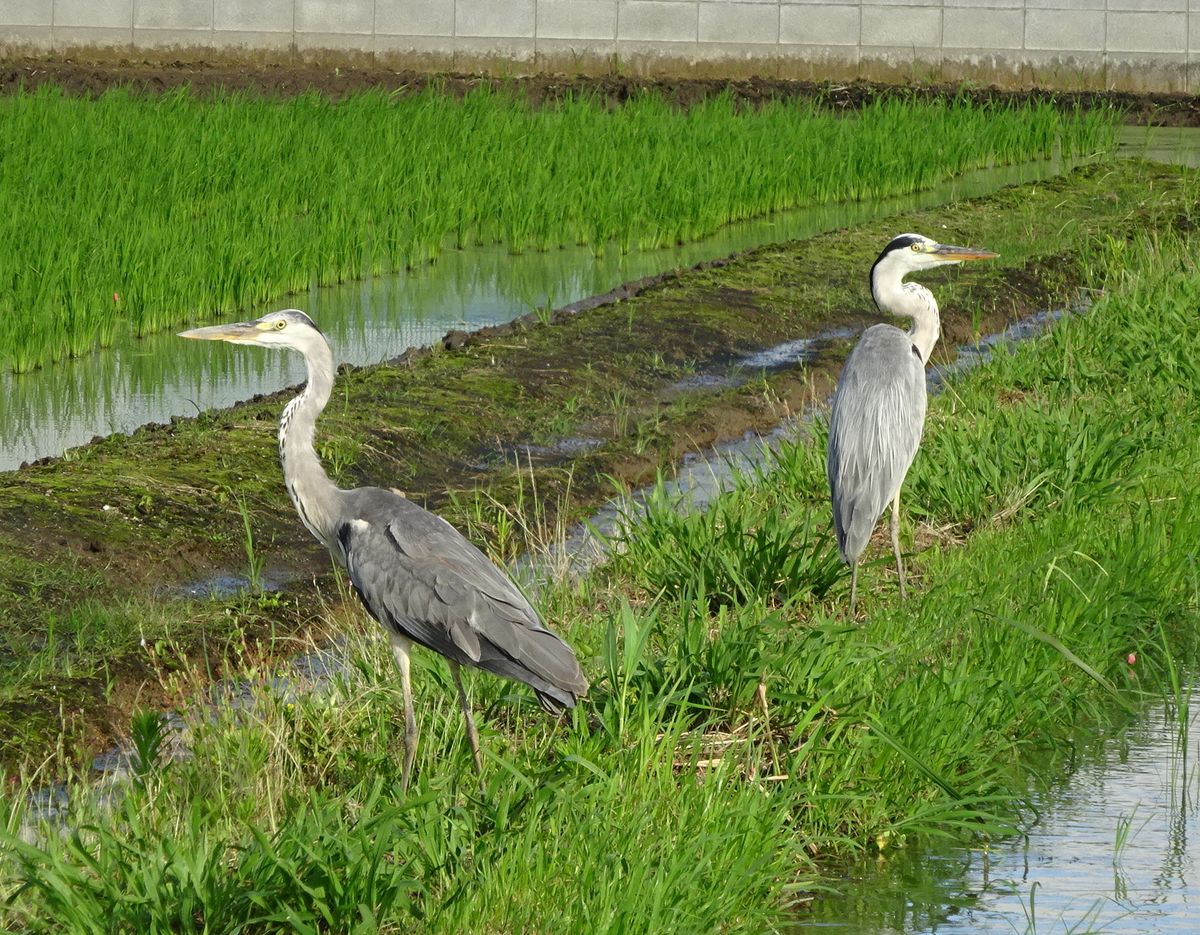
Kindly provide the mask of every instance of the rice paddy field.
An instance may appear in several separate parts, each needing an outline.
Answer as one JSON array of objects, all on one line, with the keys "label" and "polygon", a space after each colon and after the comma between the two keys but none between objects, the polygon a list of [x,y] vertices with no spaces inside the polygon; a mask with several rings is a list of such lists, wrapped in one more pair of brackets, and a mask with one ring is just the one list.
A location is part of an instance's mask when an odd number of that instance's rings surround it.
[{"label": "rice paddy field", "polygon": [[[552,563],[539,574],[534,602],[577,651],[592,686],[585,701],[562,719],[547,718],[524,688],[475,672],[468,680],[486,752],[482,778],[475,776],[448,670],[432,653],[413,658],[422,735],[413,789],[399,790],[404,719],[388,647],[294,518],[278,477],[273,424],[287,394],[104,441],[0,478],[0,757],[0,929],[21,931],[400,932],[769,932],[793,929],[850,857],[889,858],[935,838],[984,843],[1030,822],[1030,783],[1069,772],[1073,753],[1154,704],[1186,712],[1200,604],[1193,545],[1200,533],[1198,275],[1200,173],[1180,168],[1104,161],[1049,181],[779,245],[671,276],[631,300],[494,332],[406,363],[345,371],[317,434],[322,457],[341,484],[392,483],[454,522],[500,561],[543,550],[620,486],[651,485],[599,566],[577,576]],[[319,214],[348,221],[320,250],[274,221],[258,228],[258,250],[288,242],[301,271],[347,248],[347,277],[426,259],[461,236],[538,249],[581,238],[606,249],[689,236],[753,202],[766,212],[797,198],[871,197],[868,175],[908,185],[967,164],[1059,148],[1105,148],[1113,115],[884,103],[841,125],[815,107],[777,104],[746,114],[723,98],[683,113],[646,98],[616,116],[586,99],[535,113],[500,95],[350,98],[344,112],[320,100],[72,98],[41,91],[0,105],[80,109],[59,131],[123,108],[161,108],[162,121],[205,141],[204,118],[294,120],[350,120],[307,187]],[[904,229],[1000,251],[993,266],[921,276],[943,304],[942,367],[965,345],[1044,309],[1071,309],[1031,341],[1000,345],[973,370],[948,373],[905,490],[911,596],[900,601],[886,542],[869,549],[855,618],[844,612],[849,582],[831,541],[825,480],[823,403],[857,331],[876,319],[864,275],[881,246]],[[504,140],[547,197],[535,219],[504,229],[502,197],[473,219],[432,225],[428,250],[382,221],[355,226],[339,191],[378,180],[353,136],[405,109],[423,141],[476,114],[458,141]],[[647,145],[640,168],[606,152],[584,153],[632,185],[664,150],[682,151],[657,177],[675,207],[648,184],[617,228],[591,226],[587,205],[629,194],[579,188],[559,202],[531,162],[558,151],[554,179],[585,128],[624,122],[627,144]],[[701,444],[762,429],[811,412],[702,510],[683,510],[660,475]],[[816,354],[776,369],[736,364],[756,351],[823,334]],[[913,136],[935,126],[947,158],[937,169],[881,143]],[[566,130],[555,146],[517,148],[513,117]],[[131,754],[121,776],[97,782],[89,759],[118,739]],[[242,171],[213,175],[212,211],[237,204]],[[825,140],[794,178],[784,132]],[[247,587],[197,596],[191,581],[232,571]],[[198,317],[241,302],[221,286],[184,312]],[[258,200],[257,217],[301,216]],[[140,255],[149,270],[159,247],[148,233]],[[195,145],[195,158],[218,159],[226,147]],[[232,252],[222,274],[255,267]],[[267,192],[278,171],[248,173]],[[353,250],[346,230],[370,231]]]},{"label": "rice paddy field", "polygon": [[503,243],[515,252],[586,243],[595,251],[643,249],[695,239],[731,222],[812,203],[875,198],[917,191],[972,167],[1104,150],[1113,144],[1114,111],[1063,111],[1045,102],[1020,105],[883,100],[845,119],[814,101],[788,100],[750,107],[723,95],[682,110],[647,92],[616,108],[586,93],[534,108],[516,94],[483,87],[459,99],[432,89],[417,94],[359,93],[333,104],[316,93],[284,100],[229,93],[195,97],[185,89],[152,98],[116,89],[89,100],[46,86],[0,99],[0,365],[22,372],[110,345],[122,328],[138,335],[237,312],[300,290],[430,262],[446,249],[477,243]]}]

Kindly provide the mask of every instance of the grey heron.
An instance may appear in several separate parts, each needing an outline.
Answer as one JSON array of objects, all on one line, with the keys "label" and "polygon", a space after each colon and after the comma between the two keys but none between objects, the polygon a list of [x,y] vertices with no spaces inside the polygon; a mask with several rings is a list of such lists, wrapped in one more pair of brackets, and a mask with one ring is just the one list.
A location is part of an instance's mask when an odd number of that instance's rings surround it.
[{"label": "grey heron", "polygon": [[302,522],[345,569],[361,601],[387,633],[400,674],[405,710],[405,753],[401,782],[407,788],[418,739],[410,676],[410,649],[415,642],[448,658],[477,771],[482,765],[477,731],[458,667],[467,664],[530,685],[545,710],[555,714],[572,707],[588,687],[572,648],[548,629],[515,583],[450,524],[393,491],[376,487],[340,489],[327,475],[314,448],[315,422],[329,400],[334,382],[334,360],[328,341],[307,314],[291,309],[268,314],[254,321],[198,328],[182,332],[181,337],[295,350],[303,354],[309,376],[302,392],[284,407],[278,431],[279,451],[285,485]]},{"label": "grey heron", "polygon": [[902,281],[907,274],[935,267],[997,257],[990,251],[941,244],[915,233],[897,235],[882,251],[870,271],[871,294],[880,311],[913,321],[908,332],[889,324],[876,324],[866,329],[847,360],[837,383],[829,425],[827,468],[836,537],[841,559],[851,567],[850,613],[854,610],[859,559],[884,509],[891,503],[891,539],[896,561],[901,598],[905,596],[905,577],[899,542],[900,488],[918,449],[926,413],[925,367],[940,333],[939,308],[931,292],[920,284]]}]

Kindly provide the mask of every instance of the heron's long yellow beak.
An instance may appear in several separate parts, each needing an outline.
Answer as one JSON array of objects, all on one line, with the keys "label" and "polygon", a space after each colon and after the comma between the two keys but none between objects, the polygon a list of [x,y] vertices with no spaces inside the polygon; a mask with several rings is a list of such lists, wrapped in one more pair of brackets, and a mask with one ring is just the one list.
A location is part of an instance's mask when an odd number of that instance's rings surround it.
[{"label": "heron's long yellow beak", "polygon": [[930,252],[940,259],[959,261],[978,260],[997,258],[1000,254],[980,249],[942,244],[938,243]]},{"label": "heron's long yellow beak", "polygon": [[238,322],[229,324],[209,326],[193,329],[178,333],[179,337],[201,340],[220,340],[236,343],[246,343],[255,339],[261,333],[257,323],[249,322]]}]

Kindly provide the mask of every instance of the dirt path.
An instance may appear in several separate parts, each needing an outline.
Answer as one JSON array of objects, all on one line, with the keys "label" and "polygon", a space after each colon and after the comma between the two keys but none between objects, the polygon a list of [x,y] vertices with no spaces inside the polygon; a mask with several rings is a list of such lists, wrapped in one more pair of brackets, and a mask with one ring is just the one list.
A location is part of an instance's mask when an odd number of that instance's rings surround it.
[{"label": "dirt path", "polygon": [[1015,91],[942,85],[901,87],[860,82],[837,84],[758,78],[738,80],[696,79],[648,79],[616,75],[593,78],[546,75],[500,79],[470,75],[432,75],[416,72],[395,72],[384,69],[306,65],[266,66],[184,62],[160,63],[115,60],[104,62],[28,59],[0,63],[0,94],[52,83],[74,94],[96,95],[112,87],[125,86],[142,93],[157,94],[187,85],[204,94],[219,89],[252,92],[274,97],[288,97],[314,90],[334,99],[371,88],[418,91],[432,84],[459,95],[481,84],[516,89],[538,104],[585,91],[597,93],[614,104],[651,89],[683,107],[724,92],[747,104],[782,98],[820,98],[834,108],[852,110],[881,97],[897,96],[927,99],[964,96],[974,102],[1050,100],[1064,107],[1121,108],[1130,123],[1169,126],[1200,126],[1200,98],[1181,94],[1136,95],[1127,93]]}]

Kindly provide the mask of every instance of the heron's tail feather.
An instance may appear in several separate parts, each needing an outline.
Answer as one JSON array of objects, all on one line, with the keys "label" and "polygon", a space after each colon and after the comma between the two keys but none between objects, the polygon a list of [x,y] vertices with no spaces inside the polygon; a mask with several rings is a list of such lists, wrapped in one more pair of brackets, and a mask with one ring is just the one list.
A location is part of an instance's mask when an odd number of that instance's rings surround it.
[{"label": "heron's tail feather", "polygon": [[575,693],[558,689],[553,689],[549,691],[535,690],[539,702],[542,708],[548,713],[556,716],[561,714],[566,710],[574,708],[579,698]]}]

